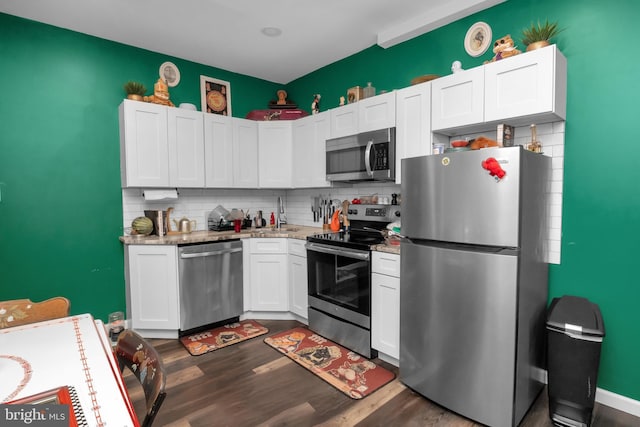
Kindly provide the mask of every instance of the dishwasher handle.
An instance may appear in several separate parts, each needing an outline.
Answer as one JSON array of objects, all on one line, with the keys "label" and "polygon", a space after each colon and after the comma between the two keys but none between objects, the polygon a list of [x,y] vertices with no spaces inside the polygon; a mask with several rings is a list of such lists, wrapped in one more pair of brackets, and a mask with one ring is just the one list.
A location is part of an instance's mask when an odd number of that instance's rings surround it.
[{"label": "dishwasher handle", "polygon": [[232,248],[230,249],[224,249],[216,251],[211,251],[191,253],[184,253],[180,254],[180,258],[183,259],[198,258],[214,256],[222,255],[232,253],[242,252],[242,248]]}]

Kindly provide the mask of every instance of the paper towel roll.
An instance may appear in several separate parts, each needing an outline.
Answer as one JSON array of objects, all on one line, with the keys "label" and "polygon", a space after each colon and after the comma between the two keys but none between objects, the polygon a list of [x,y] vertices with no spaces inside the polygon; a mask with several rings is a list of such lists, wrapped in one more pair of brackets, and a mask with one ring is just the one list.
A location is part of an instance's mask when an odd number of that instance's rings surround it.
[{"label": "paper towel roll", "polygon": [[143,191],[143,196],[146,201],[171,200],[178,199],[177,189],[149,189]]}]

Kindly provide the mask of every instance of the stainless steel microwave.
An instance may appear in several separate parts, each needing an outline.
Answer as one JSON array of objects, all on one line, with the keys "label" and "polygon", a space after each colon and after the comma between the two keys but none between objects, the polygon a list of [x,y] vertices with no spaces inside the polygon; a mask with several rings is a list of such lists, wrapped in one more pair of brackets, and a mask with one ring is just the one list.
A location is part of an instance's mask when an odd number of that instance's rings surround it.
[{"label": "stainless steel microwave", "polygon": [[395,181],[395,128],[386,128],[379,130],[367,132],[345,137],[330,139],[326,140],[326,175],[328,181],[364,181],[368,180]]}]

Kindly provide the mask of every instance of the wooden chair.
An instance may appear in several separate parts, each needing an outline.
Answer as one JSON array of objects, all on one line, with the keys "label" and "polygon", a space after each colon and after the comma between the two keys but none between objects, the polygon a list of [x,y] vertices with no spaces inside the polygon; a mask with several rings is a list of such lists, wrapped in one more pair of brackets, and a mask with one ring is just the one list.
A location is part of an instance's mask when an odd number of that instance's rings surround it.
[{"label": "wooden chair", "polygon": [[141,423],[141,427],[150,427],[166,395],[165,389],[166,383],[166,372],[161,357],[157,351],[153,346],[137,333],[131,330],[125,330],[119,335],[115,351],[121,373],[126,366],[131,370],[142,386],[144,392],[146,403],[146,415],[143,422]]},{"label": "wooden chair", "polygon": [[54,297],[41,302],[35,303],[28,299],[0,301],[0,329],[64,317],[69,316],[70,302],[67,298],[61,297]]}]

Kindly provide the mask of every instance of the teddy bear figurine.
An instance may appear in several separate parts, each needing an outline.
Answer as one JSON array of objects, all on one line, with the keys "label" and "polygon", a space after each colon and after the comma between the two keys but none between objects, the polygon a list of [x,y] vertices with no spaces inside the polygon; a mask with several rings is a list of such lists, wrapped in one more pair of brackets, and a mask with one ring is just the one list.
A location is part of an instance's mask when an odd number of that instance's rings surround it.
[{"label": "teddy bear figurine", "polygon": [[521,53],[515,46],[514,42],[509,34],[495,41],[493,49],[494,56],[491,61],[487,61],[484,63],[493,62],[513,56]]}]

